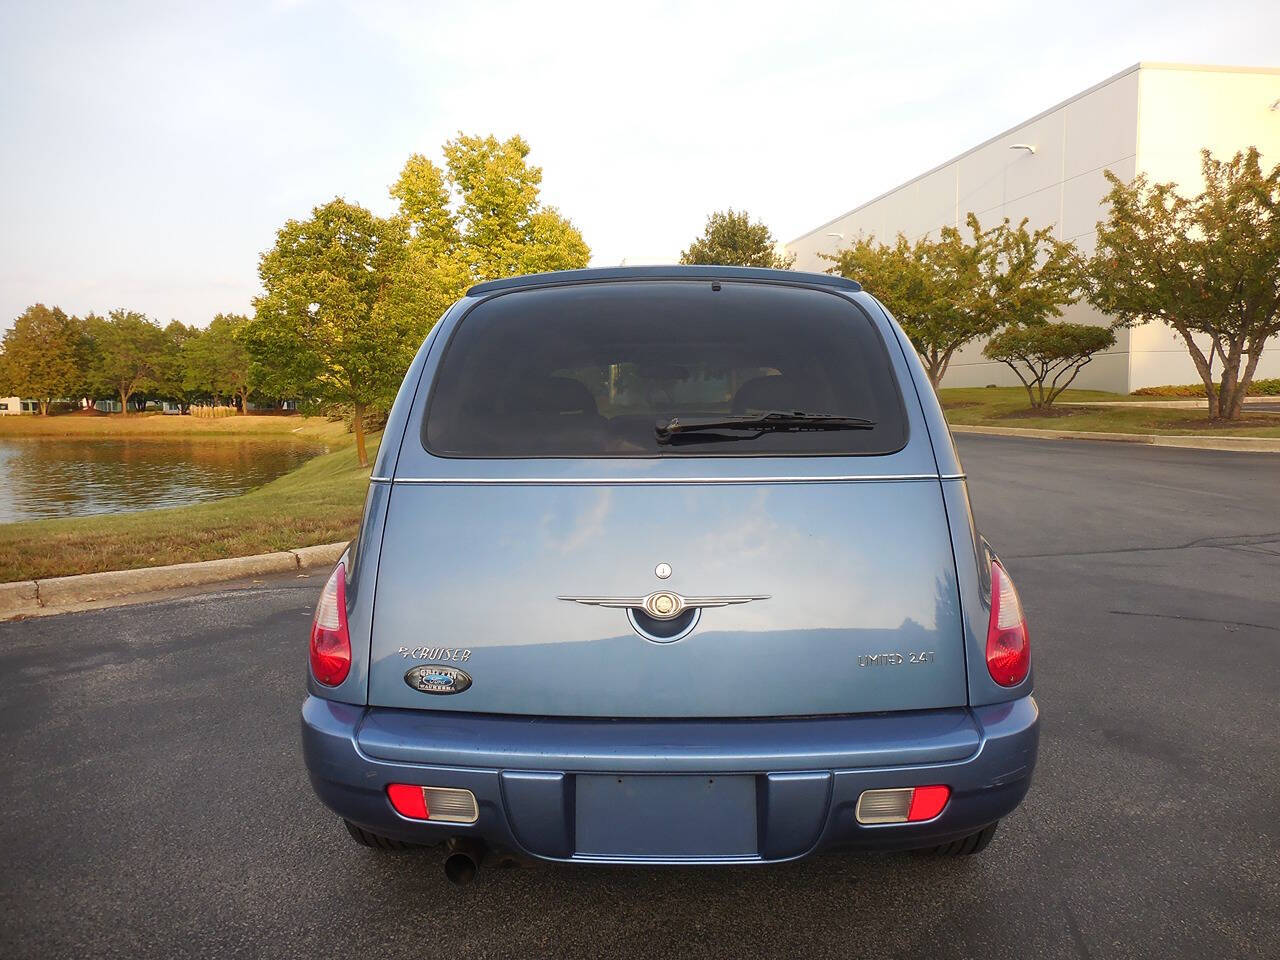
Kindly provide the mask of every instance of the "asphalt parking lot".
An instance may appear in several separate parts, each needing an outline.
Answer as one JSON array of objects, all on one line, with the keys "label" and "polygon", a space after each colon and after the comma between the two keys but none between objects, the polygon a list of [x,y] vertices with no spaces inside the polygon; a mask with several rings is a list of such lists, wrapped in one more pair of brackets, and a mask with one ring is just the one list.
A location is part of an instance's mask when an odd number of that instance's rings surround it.
[{"label": "asphalt parking lot", "polygon": [[0,957],[274,956],[339,957],[530,956],[1047,957],[1276,957],[1280,950],[1280,457],[1107,444],[961,436],[959,441],[981,524],[1016,578],[1028,613],[1044,724],[1037,780],[1024,807],[1006,822],[983,856],[941,861],[916,855],[833,857],[775,867],[668,871],[554,867],[483,871],[477,883],[459,890],[445,883],[437,854],[379,854],[355,846],[311,794],[300,760],[297,731],[306,627],[323,577],[274,581],[242,591],[0,625],[0,745],[4,801],[0,835]]}]

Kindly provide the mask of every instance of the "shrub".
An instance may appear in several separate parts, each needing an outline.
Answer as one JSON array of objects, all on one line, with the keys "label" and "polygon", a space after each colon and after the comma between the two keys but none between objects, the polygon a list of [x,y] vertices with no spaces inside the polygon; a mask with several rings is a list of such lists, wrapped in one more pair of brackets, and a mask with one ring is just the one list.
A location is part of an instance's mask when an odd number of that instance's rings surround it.
[{"label": "shrub", "polygon": [[1131,395],[1136,396],[1166,398],[1205,398],[1206,390],[1203,384],[1189,384],[1187,385],[1165,385],[1142,388],[1132,391]]},{"label": "shrub", "polygon": [[1071,384],[1082,368],[1090,362],[1094,354],[1115,344],[1115,334],[1111,328],[1077,323],[1061,322],[1008,327],[990,339],[982,351],[988,358],[1003,362],[1013,370],[1026,389],[1032,409],[1047,408]]},{"label": "shrub", "polygon": [[[1178,398],[1206,398],[1206,390],[1203,384],[1190,384],[1186,385],[1165,385],[1141,388],[1133,391],[1131,395],[1140,396]],[[1255,396],[1280,396],[1280,378],[1256,379],[1249,385],[1248,394]]]}]

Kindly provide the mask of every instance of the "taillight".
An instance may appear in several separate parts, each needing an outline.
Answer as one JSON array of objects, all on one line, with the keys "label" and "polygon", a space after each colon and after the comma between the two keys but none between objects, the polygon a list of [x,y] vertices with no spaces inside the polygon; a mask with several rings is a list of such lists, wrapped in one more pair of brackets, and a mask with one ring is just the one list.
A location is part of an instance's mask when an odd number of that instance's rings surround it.
[{"label": "taillight", "polygon": [[317,605],[310,635],[310,666],[315,679],[326,686],[336,686],[345,680],[351,668],[351,647],[347,621],[345,589],[345,566],[340,562],[326,584]]},{"label": "taillight", "polygon": [[939,816],[947,804],[951,791],[949,786],[943,785],[865,790],[861,793],[855,809],[855,817],[859,823],[870,825],[929,821]]},{"label": "taillight", "polygon": [[991,565],[991,606],[986,651],[987,666],[991,677],[1001,686],[1015,686],[1027,678],[1030,664],[1030,653],[1027,626],[1018,595],[1011,579],[999,562],[992,560]]},{"label": "taillight", "polygon": [[466,789],[412,785],[393,783],[386,788],[388,798],[393,808],[402,816],[409,819],[459,823],[475,823],[478,819],[478,807],[475,796],[471,791]]}]

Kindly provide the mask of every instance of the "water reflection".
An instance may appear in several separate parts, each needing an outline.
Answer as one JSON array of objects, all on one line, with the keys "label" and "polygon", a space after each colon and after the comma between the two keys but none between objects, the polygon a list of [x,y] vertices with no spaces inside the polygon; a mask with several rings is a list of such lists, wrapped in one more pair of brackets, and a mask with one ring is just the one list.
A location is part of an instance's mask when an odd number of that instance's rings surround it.
[{"label": "water reflection", "polygon": [[134,511],[196,503],[234,495],[263,484],[291,470],[320,451],[302,444],[246,439],[222,439],[211,441],[130,439],[126,440],[20,439],[0,439],[0,523],[36,519]]}]

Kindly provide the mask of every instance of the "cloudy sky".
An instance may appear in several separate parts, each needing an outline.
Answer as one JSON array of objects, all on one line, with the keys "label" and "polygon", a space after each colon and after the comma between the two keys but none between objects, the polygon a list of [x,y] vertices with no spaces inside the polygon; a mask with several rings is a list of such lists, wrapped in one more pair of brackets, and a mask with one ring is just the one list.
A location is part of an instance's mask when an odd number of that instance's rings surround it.
[{"label": "cloudy sky", "polygon": [[364,2],[0,2],[0,327],[36,300],[81,313],[129,306],[159,319],[202,324],[220,311],[247,311],[257,288],[256,261],[281,223],[336,195],[388,213],[387,188],[411,151],[433,155],[456,131],[524,135],[544,173],[544,197],[581,227],[597,265],[670,259],[698,232],[709,210],[745,206],[785,241],[1140,60],[1279,66],[1280,4],[1256,2],[909,3],[639,4]]}]

